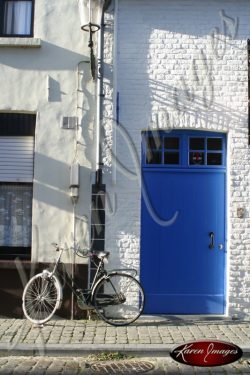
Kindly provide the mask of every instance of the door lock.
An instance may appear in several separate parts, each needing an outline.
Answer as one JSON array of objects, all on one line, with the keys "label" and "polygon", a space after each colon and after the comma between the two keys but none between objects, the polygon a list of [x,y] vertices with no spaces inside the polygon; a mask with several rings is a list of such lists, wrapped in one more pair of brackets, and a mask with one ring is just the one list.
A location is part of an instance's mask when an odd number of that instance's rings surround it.
[{"label": "door lock", "polygon": [[218,246],[219,250],[223,250],[224,247],[223,244],[219,244]]}]

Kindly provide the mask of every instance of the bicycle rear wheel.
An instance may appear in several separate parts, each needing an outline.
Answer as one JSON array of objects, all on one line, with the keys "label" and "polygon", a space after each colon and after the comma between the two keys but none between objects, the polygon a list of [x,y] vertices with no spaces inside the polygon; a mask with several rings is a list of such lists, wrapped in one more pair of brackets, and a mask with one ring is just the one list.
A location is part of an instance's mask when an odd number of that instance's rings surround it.
[{"label": "bicycle rear wheel", "polygon": [[131,275],[123,273],[111,273],[106,277],[101,279],[97,284],[94,289],[92,300],[92,303],[99,317],[108,323],[115,326],[129,325],[137,319],[142,313],[144,306],[144,292],[142,287],[138,281]]},{"label": "bicycle rear wheel", "polygon": [[60,284],[58,280],[55,276],[50,277],[48,273],[40,273],[31,278],[27,284],[24,290],[22,299],[23,301],[22,308],[23,306],[23,311],[27,319],[36,324],[42,324],[48,321],[53,315],[59,306],[61,299],[61,289]]}]

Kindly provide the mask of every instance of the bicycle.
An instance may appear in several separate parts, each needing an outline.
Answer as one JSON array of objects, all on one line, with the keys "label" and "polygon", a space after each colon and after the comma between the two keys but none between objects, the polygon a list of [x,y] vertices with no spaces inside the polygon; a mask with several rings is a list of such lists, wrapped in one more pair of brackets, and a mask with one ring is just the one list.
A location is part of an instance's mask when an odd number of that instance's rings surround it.
[{"label": "bicycle", "polygon": [[[50,320],[55,313],[60,307],[63,299],[63,290],[61,280],[64,280],[74,294],[79,308],[83,310],[95,310],[100,319],[114,326],[119,326],[128,325],[138,319],[143,310],[145,301],[143,288],[136,278],[137,271],[132,269],[120,269],[107,271],[104,267],[104,262],[108,261],[110,253],[105,251],[82,251],[78,249],[75,251],[78,256],[85,257],[90,257],[96,266],[96,270],[91,288],[86,290],[78,288],[70,275],[66,272],[65,274],[58,269],[58,265],[62,264],[61,259],[63,251],[68,250],[59,246],[58,244],[52,244],[59,253],[53,269],[51,273],[47,268],[30,279],[24,289],[22,301],[23,312],[27,319],[36,324],[41,325]],[[98,259],[98,264],[94,260]]]}]

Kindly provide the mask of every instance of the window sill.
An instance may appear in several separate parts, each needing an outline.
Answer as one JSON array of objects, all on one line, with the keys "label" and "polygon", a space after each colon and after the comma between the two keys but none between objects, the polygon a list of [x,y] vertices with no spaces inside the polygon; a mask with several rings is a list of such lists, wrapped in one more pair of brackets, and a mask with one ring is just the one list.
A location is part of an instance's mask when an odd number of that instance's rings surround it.
[{"label": "window sill", "polygon": [[1,47],[22,48],[40,48],[41,46],[41,39],[39,38],[34,38],[6,37],[0,37],[0,49]]}]

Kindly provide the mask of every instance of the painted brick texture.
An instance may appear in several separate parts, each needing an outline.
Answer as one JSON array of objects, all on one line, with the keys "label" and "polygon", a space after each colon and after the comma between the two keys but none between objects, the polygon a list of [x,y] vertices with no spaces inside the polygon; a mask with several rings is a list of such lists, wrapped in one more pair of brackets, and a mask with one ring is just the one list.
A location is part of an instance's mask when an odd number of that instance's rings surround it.
[{"label": "painted brick texture", "polygon": [[[106,95],[103,104],[103,111],[105,180],[109,194],[106,227],[106,248],[112,251],[111,266],[124,266],[140,268],[140,170],[141,130],[153,129],[192,129],[225,132],[228,136],[227,211],[227,313],[231,316],[236,314],[242,318],[250,316],[250,230],[249,207],[250,188],[249,183],[250,153],[248,143],[248,118],[247,114],[248,102],[247,41],[249,34],[250,3],[244,0],[235,1],[227,0],[218,1],[180,0],[120,0],[110,6],[106,15],[105,62],[104,77],[105,85],[104,90]],[[244,208],[243,218],[237,218],[237,208]],[[117,92],[119,92],[119,103],[117,103]],[[119,115],[119,126],[115,124]]]}]

